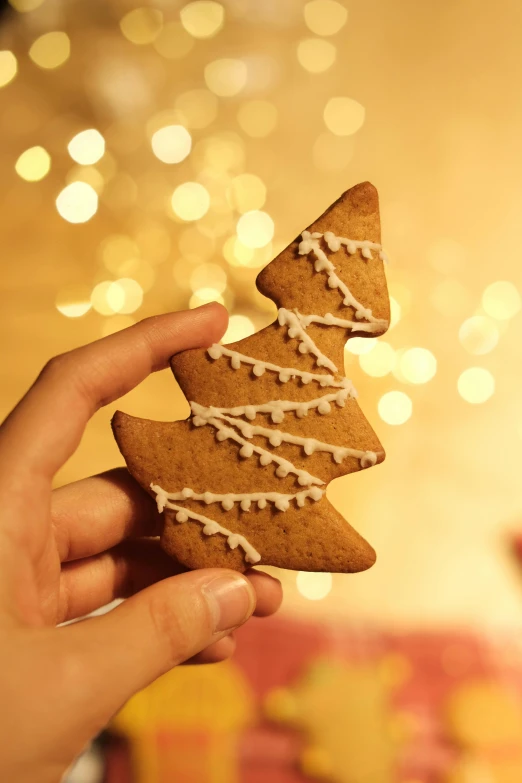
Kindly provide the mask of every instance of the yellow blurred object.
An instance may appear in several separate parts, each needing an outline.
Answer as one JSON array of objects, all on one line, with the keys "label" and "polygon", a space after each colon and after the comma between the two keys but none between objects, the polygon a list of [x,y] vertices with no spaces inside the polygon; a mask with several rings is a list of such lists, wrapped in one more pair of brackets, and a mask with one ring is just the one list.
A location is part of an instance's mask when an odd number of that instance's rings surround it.
[{"label": "yellow blurred object", "polygon": [[463,747],[479,749],[500,746],[520,745],[522,734],[522,704],[516,695],[501,683],[485,681],[466,683],[458,687],[449,697],[446,706],[446,724],[453,740]]},{"label": "yellow blurred object", "polygon": [[105,152],[105,140],[98,130],[94,129],[89,129],[79,133],[72,138],[68,145],[68,151],[72,159],[82,165],[91,165],[97,163],[103,156]]},{"label": "yellow blurred object", "polygon": [[248,135],[255,138],[263,138],[269,135],[275,130],[278,120],[278,112],[277,108],[272,102],[265,100],[251,100],[242,104],[238,112],[238,122],[242,130]]},{"label": "yellow blurred object", "polygon": [[6,50],[0,50],[0,87],[6,86],[13,80],[17,73],[18,69],[18,65],[17,60],[13,52]]},{"label": "yellow blurred object", "polygon": [[131,43],[138,45],[144,45],[153,43],[160,34],[163,24],[163,15],[161,11],[157,9],[148,7],[140,7],[129,12],[120,20],[120,27],[123,34]]},{"label": "yellow blurred object", "polygon": [[297,57],[299,62],[304,69],[312,73],[321,73],[331,68],[335,61],[337,52],[336,48],[331,42],[315,38],[307,38],[299,42],[297,49]]},{"label": "yellow blurred object", "polygon": [[42,68],[51,70],[59,67],[69,59],[71,48],[70,40],[67,34],[61,31],[53,31],[45,34],[35,40],[29,50],[29,56],[34,63]]},{"label": "yellow blurred object", "polygon": [[82,223],[86,222],[92,218],[98,209],[98,196],[92,186],[84,182],[78,181],[68,185],[61,191],[56,200],[57,209],[60,215],[67,221],[71,223]]},{"label": "yellow blurred object", "polygon": [[348,12],[345,6],[335,0],[311,0],[304,5],[304,16],[306,24],[310,30],[318,35],[329,36],[338,33],[346,23],[348,16]]},{"label": "yellow blurred object", "polygon": [[247,79],[247,68],[243,61],[237,59],[223,58],[210,63],[205,67],[204,74],[206,85],[214,94],[220,97],[231,97],[237,95],[245,86]]},{"label": "yellow blurred object", "polygon": [[36,182],[41,180],[49,173],[51,166],[51,159],[49,154],[42,146],[36,146],[28,149],[20,155],[15,164],[15,169],[19,176],[23,179],[30,182]]},{"label": "yellow blurred object", "polygon": [[333,97],[327,103],[324,110],[324,121],[329,131],[338,136],[350,136],[356,133],[363,125],[365,118],[365,109],[359,102],[347,97]]},{"label": "yellow blurred object", "polygon": [[225,15],[225,9],[221,4],[212,0],[195,0],[194,2],[190,2],[181,9],[180,14],[181,22],[183,26],[193,37],[204,39],[215,36],[223,27]]},{"label": "yellow blurred object", "polygon": [[208,192],[202,184],[195,182],[186,182],[177,187],[172,196],[171,202],[174,213],[184,221],[194,221],[203,217],[209,209],[210,199]]}]

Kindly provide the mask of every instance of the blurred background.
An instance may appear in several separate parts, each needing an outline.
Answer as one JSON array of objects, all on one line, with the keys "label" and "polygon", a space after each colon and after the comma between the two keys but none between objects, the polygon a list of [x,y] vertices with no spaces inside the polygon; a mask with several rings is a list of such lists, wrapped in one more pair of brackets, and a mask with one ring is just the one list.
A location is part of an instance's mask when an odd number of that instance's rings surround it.
[{"label": "blurred background", "polygon": [[[516,554],[521,507],[519,465],[522,430],[520,398],[520,271],[522,79],[522,9],[517,0],[430,2],[371,0],[9,0],[0,18],[1,379],[0,412],[6,415],[49,357],[127,326],[148,315],[220,300],[232,314],[225,342],[245,337],[273,320],[275,308],[253,285],[258,271],[348,187],[368,179],[379,189],[393,325],[380,340],[352,340],[346,352],[347,372],[359,390],[361,407],[388,451],[384,465],[331,483],[329,498],[378,551],[378,564],[368,572],[353,576],[282,572],[286,598],[280,617],[240,631],[239,652],[231,663],[173,672],[132,700],[73,771],[71,782],[275,783],[519,783],[522,779],[522,586]],[[57,486],[122,463],[108,425],[116,405],[95,415],[78,451],[57,477]],[[133,416],[170,420],[187,416],[188,406],[168,371],[150,378],[117,404]]]}]

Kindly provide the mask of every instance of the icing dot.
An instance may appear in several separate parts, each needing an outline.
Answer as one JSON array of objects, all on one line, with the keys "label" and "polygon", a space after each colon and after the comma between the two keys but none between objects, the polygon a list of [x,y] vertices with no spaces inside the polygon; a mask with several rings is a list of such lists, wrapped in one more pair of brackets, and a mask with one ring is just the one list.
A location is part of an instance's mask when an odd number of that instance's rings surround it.
[{"label": "icing dot", "polygon": [[366,452],[366,454],[361,458],[360,462],[361,468],[367,468],[372,466],[376,464],[377,460],[377,456],[374,452]]},{"label": "icing dot", "polygon": [[248,458],[252,456],[253,452],[253,446],[250,444],[247,444],[243,445],[239,452],[240,456],[244,458]]},{"label": "icing dot", "polygon": [[186,522],[189,518],[187,513],[184,511],[178,511],[176,515],[176,518],[177,522],[182,523]]},{"label": "icing dot", "polygon": [[192,421],[194,425],[194,426],[198,427],[203,426],[207,424],[207,419],[202,417],[198,415],[193,417]]},{"label": "icing dot", "polygon": [[292,327],[288,329],[288,334],[290,338],[294,339],[299,334],[299,330],[295,327]]},{"label": "icing dot", "polygon": [[310,491],[309,492],[309,496],[315,501],[317,501],[322,498],[324,492],[317,487],[312,487]]},{"label": "icing dot", "polygon": [[188,488],[183,488],[182,492],[181,493],[183,499],[191,498],[192,497],[194,493],[192,489]]},{"label": "icing dot", "polygon": [[335,276],[331,275],[328,278],[328,285],[331,289],[336,288],[338,284],[338,280]]},{"label": "icing dot", "polygon": [[356,251],[356,246],[354,242],[349,240],[346,244],[347,250],[349,254],[354,254]]},{"label": "icing dot", "polygon": [[324,320],[325,324],[329,325],[333,325],[333,324],[335,320],[334,316],[330,313],[326,313],[324,317]]},{"label": "icing dot", "polygon": [[242,510],[246,512],[250,510],[251,504],[251,500],[249,499],[243,499],[240,505]]},{"label": "icing dot", "polygon": [[272,433],[269,438],[269,441],[272,446],[277,447],[281,445],[282,441],[282,433],[278,431]]},{"label": "icing dot", "polygon": [[275,506],[278,510],[285,511],[289,508],[289,501],[285,498],[280,498],[275,501]]},{"label": "icing dot", "polygon": [[287,323],[286,313],[281,310],[279,310],[278,315],[278,321],[281,326],[283,326]]},{"label": "icing dot", "polygon": [[210,347],[207,350],[208,355],[214,360],[219,359],[222,355],[222,350],[220,346],[216,344],[215,344]]},{"label": "icing dot", "polygon": [[213,502],[214,498],[213,494],[207,491],[203,495],[203,499],[204,501],[207,505]]},{"label": "icing dot", "polygon": [[313,439],[306,439],[306,440],[303,446],[304,450],[307,455],[311,455],[313,454],[315,450],[315,446],[314,441]]},{"label": "icing dot", "polygon": [[324,238],[329,248],[333,253],[339,250],[341,246],[340,238],[334,235],[333,232],[325,232]]},{"label": "icing dot", "polygon": [[238,534],[232,534],[228,536],[227,541],[230,548],[233,549],[237,548],[240,542],[240,538]]},{"label": "icing dot", "polygon": [[219,532],[220,527],[216,522],[212,521],[206,523],[203,528],[203,533],[206,535],[213,535]]},{"label": "icing dot", "polygon": [[[302,486],[309,486],[312,482],[312,480],[310,476],[306,474],[301,473],[298,477],[298,484]],[[277,475],[277,470],[276,473]]]},{"label": "icing dot", "polygon": [[303,342],[302,344],[301,342],[298,349],[301,354],[307,354],[309,351],[308,346]]},{"label": "icing dot", "polygon": [[252,438],[254,434],[254,428],[250,425],[247,424],[242,427],[242,434],[247,438]]},{"label": "icing dot", "polygon": [[158,512],[161,513],[164,511],[167,502],[167,498],[166,495],[158,493],[157,496],[157,504]]},{"label": "icing dot", "polygon": [[362,249],[362,256],[367,259],[372,259],[372,254],[370,248],[366,246],[365,245]]},{"label": "icing dot", "polygon": [[326,414],[330,413],[331,409],[331,407],[328,401],[324,400],[319,403],[318,408],[318,412],[323,415]]},{"label": "icing dot", "polygon": [[248,405],[244,407],[244,414],[249,420],[253,420],[256,416],[256,412],[254,406]]},{"label": "icing dot", "polygon": [[272,412],[271,416],[271,420],[275,423],[281,423],[284,419],[284,413],[281,409],[277,409]]},{"label": "icing dot", "polygon": [[272,458],[270,454],[266,453],[262,453],[260,457],[260,463],[262,466],[266,466],[272,462]]},{"label": "icing dot", "polygon": [[302,418],[306,416],[308,411],[307,406],[302,404],[297,407],[296,411],[296,415],[298,418]]},{"label": "icing dot", "polygon": [[228,511],[232,509],[234,505],[234,503],[230,498],[227,498],[223,499],[221,504],[223,509],[226,511]]},{"label": "icing dot", "polygon": [[305,504],[306,493],[304,492],[303,492],[296,495],[296,500],[298,507],[303,507]]},{"label": "icing dot", "polygon": [[253,366],[253,373],[258,377],[262,376],[265,372],[265,368],[263,365],[257,364]]},{"label": "icing dot", "polygon": [[258,508],[263,509],[265,508],[267,504],[267,500],[264,498],[260,498],[257,502]]},{"label": "icing dot", "polygon": [[276,475],[279,477],[283,478],[287,476],[289,472],[288,468],[284,465],[279,465],[276,471]]},{"label": "icing dot", "polygon": [[285,383],[289,381],[290,380],[290,376],[289,374],[285,372],[281,372],[279,375],[279,381],[283,383]]},{"label": "icing dot", "polygon": [[231,356],[231,364],[232,368],[238,370],[241,366],[241,362],[240,358],[236,355]]},{"label": "icing dot", "polygon": [[328,385],[329,381],[329,376],[325,376],[325,379],[319,382],[321,387],[324,387]]},{"label": "icing dot", "polygon": [[223,430],[219,430],[216,434],[216,438],[218,441],[222,441],[226,440],[229,436],[227,431]]},{"label": "icing dot", "polygon": [[306,385],[307,384],[311,382],[312,378],[310,373],[306,373],[306,372],[302,374],[301,379],[302,384]]},{"label": "icing dot", "polygon": [[342,463],[345,454],[343,449],[339,449],[333,452],[334,461],[339,464]]},{"label": "icing dot", "polygon": [[346,392],[342,391],[337,394],[336,399],[336,403],[339,407],[343,407],[345,406],[346,396],[347,396]]}]

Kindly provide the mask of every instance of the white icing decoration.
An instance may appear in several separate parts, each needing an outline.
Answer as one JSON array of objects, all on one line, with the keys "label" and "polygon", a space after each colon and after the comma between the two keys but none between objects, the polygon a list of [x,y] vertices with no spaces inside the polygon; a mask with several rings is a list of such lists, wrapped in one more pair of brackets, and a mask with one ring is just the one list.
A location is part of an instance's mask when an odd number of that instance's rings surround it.
[{"label": "white icing decoration", "polygon": [[231,510],[236,502],[240,504],[243,511],[249,511],[252,502],[258,503],[261,499],[273,504],[276,508],[284,512],[289,508],[290,501],[295,500],[299,507],[303,507],[307,498],[315,502],[322,498],[325,491],[316,486],[306,489],[294,494],[288,494],[276,492],[256,493],[231,493],[221,494],[208,492],[197,493],[190,489],[186,488],[179,492],[169,493],[156,484],[151,484],[151,488],[157,495],[158,510],[163,511],[165,501],[180,501],[188,498],[199,501],[203,501],[206,505],[219,502],[224,510]]},{"label": "white icing decoration", "polygon": [[261,556],[244,536],[233,532],[222,526],[214,520],[172,503],[168,498],[168,494],[158,486],[154,484],[157,497],[157,503],[160,513],[166,508],[177,511],[176,520],[181,523],[188,521],[188,519],[193,519],[203,524],[203,533],[206,535],[213,535],[219,533],[227,537],[227,542],[231,549],[235,549],[238,545],[244,550],[246,561],[254,564],[260,561]]},{"label": "white icing decoration", "polygon": [[338,372],[338,368],[326,355],[321,352],[312,339],[306,332],[306,326],[302,323],[300,314],[296,312],[292,312],[284,308],[280,308],[278,312],[278,321],[281,326],[288,326],[288,336],[293,339],[296,338],[300,340],[300,344],[299,349],[301,353],[312,353],[316,358],[317,365],[326,367],[336,374]]},{"label": "white icing decoration", "polygon": [[348,253],[354,254],[359,248],[364,258],[372,259],[372,250],[377,250],[382,253],[382,246],[368,241],[357,241],[335,236],[332,232],[326,232],[324,235],[318,232],[303,231],[297,252],[301,255],[307,255],[311,252],[315,255],[314,267],[317,272],[324,271],[328,274],[328,287],[339,289],[343,295],[343,303],[354,308],[356,320],[364,319],[375,323],[379,320],[373,316],[371,309],[365,307],[357,300],[349,289],[336,273],[336,268],[321,247],[319,240],[323,238],[331,251],[336,252],[342,245],[346,246]]},{"label": "white icing decoration", "polygon": [[292,378],[300,378],[304,385],[312,380],[318,381],[321,386],[327,386],[335,388],[344,388],[343,381],[336,380],[332,375],[311,373],[293,368],[284,368],[277,365],[247,356],[236,351],[231,350],[219,344],[213,344],[207,351],[208,355],[215,360],[224,355],[231,358],[231,364],[234,369],[239,369],[241,363],[253,365],[253,373],[258,377],[264,374],[265,370],[269,370],[279,374],[279,380],[284,383],[288,381]]},{"label": "white icing decoration", "polygon": [[339,318],[334,316],[330,313],[326,313],[324,316],[314,315],[303,315],[296,312],[304,329],[312,323],[316,323],[333,326],[338,326],[347,329],[371,333],[386,329],[388,325],[388,321],[384,319],[376,319],[372,322],[364,323],[357,322]]}]

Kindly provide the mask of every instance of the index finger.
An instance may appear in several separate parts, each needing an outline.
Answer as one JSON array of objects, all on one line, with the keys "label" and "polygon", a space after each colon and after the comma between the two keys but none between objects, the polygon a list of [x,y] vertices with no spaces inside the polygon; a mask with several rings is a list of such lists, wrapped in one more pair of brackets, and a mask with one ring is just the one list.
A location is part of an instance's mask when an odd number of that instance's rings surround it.
[{"label": "index finger", "polygon": [[0,464],[9,465],[9,470],[0,471],[5,477],[8,472],[9,487],[17,487],[16,477],[23,479],[35,476],[50,479],[77,448],[87,422],[96,410],[128,392],[153,372],[167,367],[169,358],[178,351],[207,346],[221,337],[226,327],[227,317],[225,308],[213,303],[196,309],[149,318],[127,329],[54,358],[46,365],[33,385],[0,427]]}]

